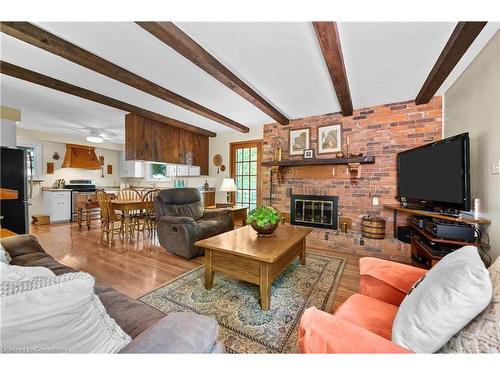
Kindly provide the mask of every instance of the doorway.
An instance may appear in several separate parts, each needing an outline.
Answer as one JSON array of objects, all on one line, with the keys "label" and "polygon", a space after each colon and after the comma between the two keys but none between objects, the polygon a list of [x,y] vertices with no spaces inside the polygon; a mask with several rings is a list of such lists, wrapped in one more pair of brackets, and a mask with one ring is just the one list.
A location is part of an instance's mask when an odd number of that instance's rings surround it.
[{"label": "doorway", "polygon": [[254,140],[252,141],[238,142],[230,144],[231,169],[231,177],[235,179],[236,186],[238,190],[232,194],[232,201],[239,207],[247,207],[249,211],[257,207],[261,202],[261,178],[262,140]]}]

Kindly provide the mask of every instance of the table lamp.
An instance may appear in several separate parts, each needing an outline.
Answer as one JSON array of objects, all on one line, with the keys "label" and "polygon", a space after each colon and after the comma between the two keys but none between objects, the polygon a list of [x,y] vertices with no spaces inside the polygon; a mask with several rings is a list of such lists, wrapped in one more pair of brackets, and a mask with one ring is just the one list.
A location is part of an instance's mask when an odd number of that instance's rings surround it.
[{"label": "table lamp", "polygon": [[220,192],[227,192],[227,203],[230,203],[230,193],[233,192],[237,191],[237,188],[235,182],[233,178],[225,178],[222,183],[221,187],[219,189]]}]

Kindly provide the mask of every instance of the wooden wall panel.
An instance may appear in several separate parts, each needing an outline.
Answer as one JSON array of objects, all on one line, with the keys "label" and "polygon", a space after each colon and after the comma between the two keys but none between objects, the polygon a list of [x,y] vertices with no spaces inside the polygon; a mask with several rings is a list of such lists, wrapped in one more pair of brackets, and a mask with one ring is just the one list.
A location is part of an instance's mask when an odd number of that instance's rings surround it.
[{"label": "wooden wall panel", "polygon": [[127,114],[125,117],[125,160],[143,160],[144,156],[142,149],[138,147],[137,142],[138,138],[138,134],[142,133],[141,129],[143,125],[143,121],[140,121],[140,117],[136,115],[132,114]]},{"label": "wooden wall panel", "polygon": [[125,156],[126,160],[140,160],[182,164],[200,165],[201,175],[208,175],[209,143],[208,136],[201,135],[154,120],[145,118],[134,114],[127,114],[125,120]]},{"label": "wooden wall panel", "polygon": [[209,152],[208,148],[209,142],[208,137],[203,136],[199,136],[195,133],[179,129],[179,147],[178,152],[180,164],[200,165],[200,171],[202,175],[208,175],[208,159]]}]

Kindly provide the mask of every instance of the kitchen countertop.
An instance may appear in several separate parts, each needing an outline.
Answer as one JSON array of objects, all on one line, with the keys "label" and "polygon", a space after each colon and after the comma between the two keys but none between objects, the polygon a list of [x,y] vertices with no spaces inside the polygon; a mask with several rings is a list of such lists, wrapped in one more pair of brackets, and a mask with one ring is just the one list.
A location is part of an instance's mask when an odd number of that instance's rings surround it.
[{"label": "kitchen countertop", "polygon": [[42,191],[69,191],[72,189],[59,188],[43,187],[42,186]]}]

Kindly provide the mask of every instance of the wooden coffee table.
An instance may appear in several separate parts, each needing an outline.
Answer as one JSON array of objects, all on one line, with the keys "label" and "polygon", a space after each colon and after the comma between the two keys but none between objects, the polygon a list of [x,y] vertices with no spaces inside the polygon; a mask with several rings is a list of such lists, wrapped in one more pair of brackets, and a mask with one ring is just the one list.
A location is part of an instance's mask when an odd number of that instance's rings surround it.
[{"label": "wooden coffee table", "polygon": [[310,228],[280,224],[277,229],[275,237],[265,238],[258,237],[256,232],[250,226],[246,226],[206,239],[198,241],[194,244],[205,249],[205,289],[212,289],[215,272],[219,272],[237,279],[252,283],[260,286],[261,306],[262,310],[269,310],[271,295],[271,287],[273,280],[282,273],[295,258],[299,256],[300,264],[305,265],[306,236],[313,230]]}]

